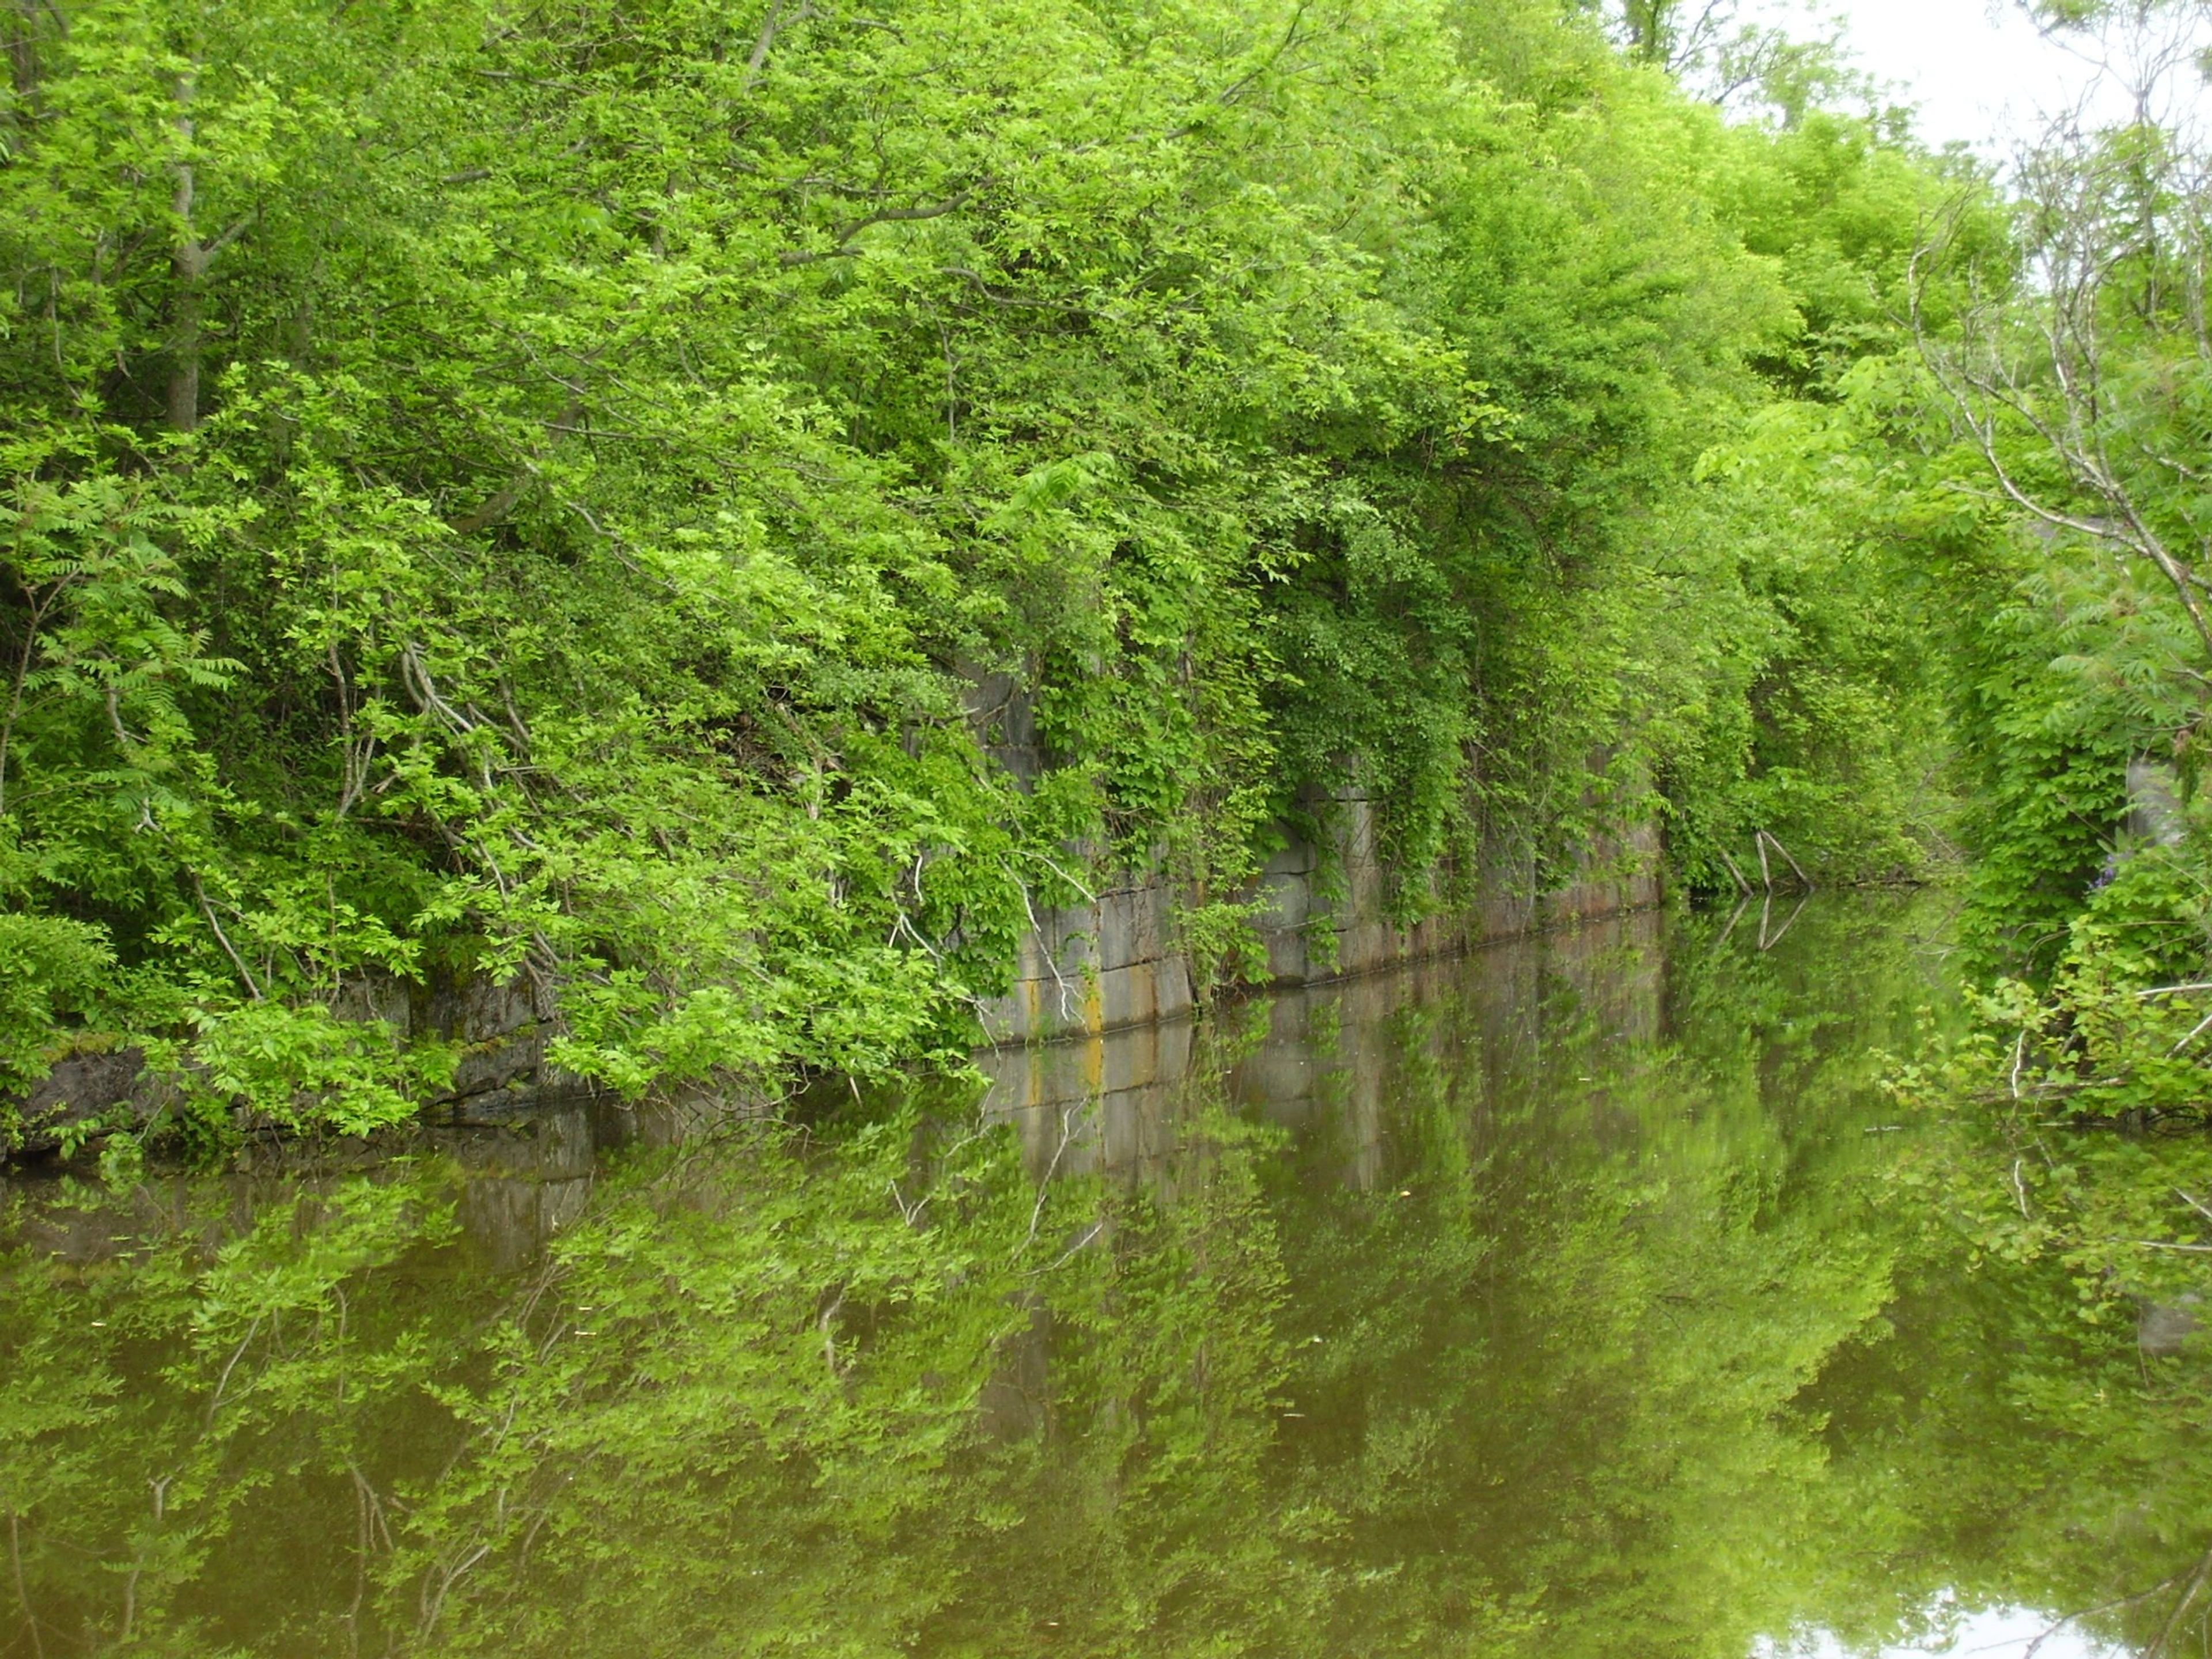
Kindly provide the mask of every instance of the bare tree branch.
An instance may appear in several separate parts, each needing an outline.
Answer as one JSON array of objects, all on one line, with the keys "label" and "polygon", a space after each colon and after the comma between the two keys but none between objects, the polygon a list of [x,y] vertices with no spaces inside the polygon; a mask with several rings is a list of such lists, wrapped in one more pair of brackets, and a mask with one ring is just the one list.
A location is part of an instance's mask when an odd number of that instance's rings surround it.
[{"label": "bare tree branch", "polygon": [[788,249],[780,255],[780,263],[787,268],[795,268],[832,258],[853,257],[852,241],[866,229],[883,223],[921,222],[937,218],[956,211],[995,180],[985,178],[943,202],[914,207],[879,210],[848,222],[833,234],[832,247],[825,251],[806,252]]}]

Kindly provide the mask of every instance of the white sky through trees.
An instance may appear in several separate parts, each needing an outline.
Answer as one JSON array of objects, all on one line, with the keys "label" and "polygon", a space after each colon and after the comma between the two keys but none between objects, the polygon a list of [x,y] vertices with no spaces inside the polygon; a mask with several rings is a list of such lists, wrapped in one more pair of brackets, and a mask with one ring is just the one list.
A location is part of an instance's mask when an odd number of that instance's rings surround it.
[{"label": "white sky through trees", "polygon": [[[1893,88],[1898,100],[1919,106],[1919,131],[1935,146],[1958,140],[1999,155],[2040,128],[2042,113],[2070,106],[2099,81],[2099,70],[2081,52],[2040,35],[2015,0],[1830,0],[1815,7],[1769,0],[1745,10],[1802,35],[1821,32],[1820,19],[1832,16],[1843,24],[1846,46],[1859,66]],[[2095,106],[2116,115],[2125,112],[2125,96],[2112,86],[2098,95]]]}]

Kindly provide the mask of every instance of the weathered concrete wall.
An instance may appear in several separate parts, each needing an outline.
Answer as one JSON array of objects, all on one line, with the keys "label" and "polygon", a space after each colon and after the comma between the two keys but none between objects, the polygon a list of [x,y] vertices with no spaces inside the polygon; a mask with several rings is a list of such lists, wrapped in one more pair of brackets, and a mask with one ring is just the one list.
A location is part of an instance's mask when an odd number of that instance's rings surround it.
[{"label": "weathered concrete wall", "polygon": [[461,1056],[451,1089],[428,1103],[434,1115],[456,1121],[495,1121],[527,1115],[546,1105],[567,1102],[589,1093],[581,1081],[558,1072],[545,1059],[546,1046],[559,1031],[551,982],[520,975],[503,983],[483,979],[430,990],[383,975],[347,981],[333,1006],[339,1018],[385,1022],[398,1041],[434,1038],[460,1046]]},{"label": "weathered concrete wall", "polygon": [[[1016,1127],[1031,1176],[1105,1175],[1170,1197],[1184,1177],[1190,1112],[1227,1095],[1304,1136],[1328,1124],[1338,1180],[1362,1190],[1382,1178],[1394,1113],[1438,1073],[1482,1097],[1470,1103],[1470,1124],[1481,1130],[1486,1103],[1502,1111],[1540,1065],[1561,1019],[1644,1042],[1657,1036],[1663,1015],[1663,913],[1648,908],[1606,915],[1547,933],[1506,937],[1462,957],[1412,963],[1398,972],[1312,982],[1266,998],[1264,1031],[1225,1054],[1211,1031],[1185,1021],[1104,1031],[981,1054],[976,1060],[989,1081],[981,1115]],[[1410,1007],[1444,1015],[1404,1028],[1389,1017]],[[1602,1136],[1610,1126],[1594,1115],[1589,1132]],[[1419,1066],[1424,1081],[1409,1082],[1407,1067]]]},{"label": "weathered concrete wall", "polygon": [[[434,1123],[479,1125],[517,1122],[590,1100],[591,1088],[548,1063],[545,1048],[558,1030],[550,987],[524,975],[505,983],[483,980],[440,988],[415,986],[389,975],[348,979],[331,1006],[341,1018],[383,1022],[398,1042],[434,1037],[459,1045],[461,1052],[452,1087],[425,1103],[425,1120]],[[125,1108],[143,1121],[169,1101],[173,1090],[145,1074],[142,1051],[128,1048],[64,1058],[19,1107],[25,1128],[20,1152],[34,1154],[52,1149],[68,1126]]]},{"label": "weathered concrete wall", "polygon": [[[1653,905],[1660,896],[1660,849],[1656,828],[1647,825],[1593,846],[1584,857],[1583,878],[1548,893],[1521,896],[1502,891],[1401,928],[1389,916],[1390,872],[1378,853],[1376,812],[1370,799],[1350,795],[1334,804],[1339,832],[1328,856],[1309,842],[1293,841],[1265,865],[1255,895],[1267,902],[1257,924],[1267,961],[1267,984],[1298,986],[1447,955],[1571,921]],[[994,1043],[1047,1041],[1174,1018],[1193,1006],[1192,975],[1173,934],[1173,886],[1162,876],[1127,876],[1089,904],[1044,911],[1022,947],[1012,988],[985,1009],[985,1029]]]},{"label": "weathered concrete wall", "polygon": [[[1381,855],[1376,804],[1356,788],[1345,788],[1325,805],[1333,836],[1327,849],[1296,837],[1267,861],[1251,896],[1266,902],[1258,927],[1267,961],[1267,983],[1278,987],[1304,985],[1445,955],[1575,920],[1650,906],[1659,900],[1660,842],[1656,825],[1643,825],[1586,849],[1579,878],[1548,894],[1520,894],[1501,876],[1476,902],[1401,928],[1389,917],[1393,873]],[[1175,1019],[1194,1006],[1193,975],[1172,925],[1177,893],[1160,874],[1126,872],[1085,904],[1040,910],[1035,928],[1023,939],[1010,988],[981,1010],[986,1035],[994,1045],[1042,1042]],[[1032,696],[1016,674],[974,672],[964,704],[979,747],[1026,791],[1054,763],[1036,728]],[[1601,750],[1589,757],[1594,781],[1611,757]]]},{"label": "weathered concrete wall", "polygon": [[1304,984],[1453,953],[1486,942],[1524,934],[1573,920],[1649,906],[1659,898],[1659,844],[1656,828],[1644,825],[1620,840],[1607,839],[1584,854],[1582,878],[1548,893],[1518,895],[1502,890],[1477,898],[1469,907],[1438,913],[1409,927],[1398,927],[1389,916],[1389,869],[1378,854],[1376,808],[1364,798],[1347,797],[1337,803],[1341,819],[1332,884],[1319,849],[1295,843],[1269,860],[1261,884],[1273,902],[1261,924],[1272,984]]},{"label": "weathered concrete wall", "polygon": [[1076,1032],[1104,1030],[1173,1018],[1189,1012],[1194,1000],[1188,963],[1175,945],[1171,921],[1173,890],[1163,879],[1129,878],[1099,894],[1091,904],[1042,911],[1038,926],[1022,939],[1012,989],[982,1011],[987,1036],[999,1044]]}]

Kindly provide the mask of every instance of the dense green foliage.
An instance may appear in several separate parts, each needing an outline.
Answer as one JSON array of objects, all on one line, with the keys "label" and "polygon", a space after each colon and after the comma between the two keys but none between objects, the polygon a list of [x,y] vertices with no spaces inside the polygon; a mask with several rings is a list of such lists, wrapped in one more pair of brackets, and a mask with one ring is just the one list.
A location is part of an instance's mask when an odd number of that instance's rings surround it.
[{"label": "dense green foliage", "polygon": [[[2060,134],[2006,178],[1921,149],[1820,52],[1666,0],[1188,0],[1098,10],[1046,0],[708,6],[684,0],[40,0],[0,19],[0,1157],[18,1142],[21,1093],[63,1055],[140,1048],[204,1141],[252,1121],[359,1132],[407,1118],[465,1057],[358,1016],[385,989],[529,979],[557,1006],[555,1061],[624,1096],[706,1078],[762,1088],[958,1055],[1038,911],[1130,866],[1168,874],[1193,954],[1231,970],[1261,862],[1357,793],[1373,800],[1399,917],[1567,879],[1610,831],[1656,820],[1680,885],[1731,893],[1766,847],[1835,883],[1970,861],[1960,933],[1980,1019],[1962,1035],[1911,1028],[1920,969],[1841,919],[1711,918],[1708,951],[1548,963],[1540,996],[1496,984],[1310,1042],[1317,1133],[1291,1140],[1233,1107],[1238,1020],[1222,1021],[1144,1178],[1025,1179],[1009,1139],[912,1103],[611,1161],[583,1191],[404,1161],[368,1177],[132,1188],[135,1144],[111,1146],[109,1191],[0,1196],[0,1497],[15,1651],[1090,1651],[1741,1653],[1816,1628],[1870,1648],[1973,1607],[2023,1601],[2159,1650],[2204,1622],[2202,1304],[2212,1236],[2212,811],[2199,798],[2211,661],[2204,160],[2154,123]],[[1920,1134],[1863,1120],[1887,1044]],[[536,1217],[520,1271],[477,1253],[510,1203]],[[1856,975],[1874,1006],[1849,1018],[1820,990]]]},{"label": "dense green foliage", "polygon": [[1967,506],[1935,568],[1950,605],[1941,637],[1952,667],[1954,733],[1974,865],[1964,939],[1984,986],[1978,1031],[1923,1056],[1897,1079],[1905,1098],[1965,1115],[1972,1148],[1937,1186],[1966,1230],[2011,1255],[2064,1262],[2090,1301],[2190,1306],[2209,1289],[2206,1127],[2211,1122],[2212,837],[2201,781],[2212,635],[2205,619],[2206,313],[2203,252],[2212,222],[2201,141],[2157,119],[2177,73],[2193,83],[2200,72],[2160,43],[2201,8],[2091,5],[2049,8],[2064,26],[2099,32],[2088,49],[2133,77],[2132,115],[2108,126],[2063,121],[2021,158],[2002,236],[1931,231],[1916,286],[1929,455],[1917,492]]},{"label": "dense green foliage", "polygon": [[[0,94],[0,458],[14,527],[0,566],[0,1091],[70,1049],[139,1043],[211,1121],[230,1103],[355,1129],[402,1115],[453,1059],[326,1012],[349,983],[530,975],[558,988],[563,1066],[626,1091],[684,1076],[880,1069],[965,1042],[973,999],[1001,992],[1026,917],[1109,865],[1164,866],[1203,937],[1218,936],[1283,823],[1356,786],[1375,795],[1408,916],[1487,883],[1540,889],[1571,870],[1595,827],[1657,813],[1692,885],[1729,885],[1765,829],[1825,878],[1893,874],[1925,860],[1942,723],[1880,498],[1888,436],[1838,424],[1851,383],[1902,350],[1900,285],[1919,223],[1963,182],[1871,118],[1815,112],[1781,88],[1784,122],[1727,125],[1569,4],[1201,0],[1101,12],[1039,0],[838,7],[601,0],[552,4],[70,0],[10,13],[12,81]],[[1033,692],[1048,769],[1026,790],[987,758],[1000,675]]]},{"label": "dense green foliage", "polygon": [[[1559,884],[1610,831],[1656,820],[1680,885],[1728,894],[1769,847],[1829,883],[1916,874],[1966,855],[1960,959],[1980,979],[1969,1031],[1913,1029],[1921,969],[1840,916],[1720,918],[1676,961],[1551,959],[1540,995],[1499,982],[1310,1040],[1315,1133],[1291,1139],[1234,1108],[1238,1020],[1222,1021],[1141,1180],[1022,1169],[1008,1138],[907,1103],[611,1161],[586,1184],[500,1181],[428,1158],[362,1177],[132,1188],[135,1144],[111,1146],[109,1191],[0,1196],[0,1508],[15,1651],[1203,1651],[1741,1654],[1817,1629],[1869,1649],[1976,1607],[2023,1601],[2159,1650],[2204,1626],[2203,1301],[2212,1236],[2212,815],[2199,791],[2211,670],[2205,159],[2154,123],[2061,133],[2005,177],[1923,149],[1820,51],[1665,0],[1188,0],[1098,10],[1045,0],[707,6],[689,0],[40,0],[0,19],[0,478],[14,528],[0,556],[0,1156],[17,1142],[21,1092],[64,1054],[143,1048],[189,1131],[392,1125],[447,1085],[463,1055],[357,1016],[383,988],[529,979],[557,1006],[556,1063],[628,1097],[703,1078],[760,1088],[959,1054],[1037,912],[1130,866],[1173,879],[1187,947],[1230,970],[1262,860],[1357,793],[1373,800],[1398,915]],[[534,1217],[520,1269],[480,1255],[513,1204]]]}]

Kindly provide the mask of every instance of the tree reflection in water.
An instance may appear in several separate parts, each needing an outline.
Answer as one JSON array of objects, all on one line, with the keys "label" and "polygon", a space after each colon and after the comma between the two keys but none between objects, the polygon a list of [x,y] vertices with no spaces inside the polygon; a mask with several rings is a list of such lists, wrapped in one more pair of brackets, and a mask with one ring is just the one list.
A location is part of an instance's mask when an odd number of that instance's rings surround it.
[{"label": "tree reflection in water", "polygon": [[1973,1152],[1939,1125],[1899,1128],[1875,1079],[1942,988],[1925,904],[1824,898],[1771,947],[1722,919],[1635,917],[1394,975],[1243,1005],[1216,1022],[998,1060],[982,1105],[939,1092],[677,1136],[617,1114],[429,1150],[402,1164],[154,1181],[125,1195],[36,1182],[6,1188],[0,1296],[0,1654],[1126,1654],[1783,1655],[1936,1650],[2026,1607],[2081,1614],[2040,1651],[2198,1651],[2206,1536],[2205,1368],[2192,1339],[2154,1354],[2064,1278],[1987,1257],[1892,1176]]}]

